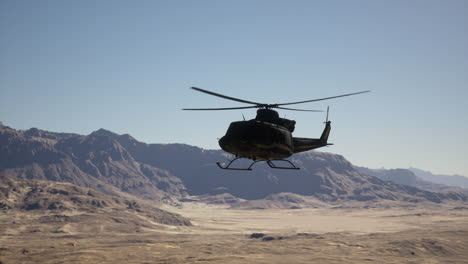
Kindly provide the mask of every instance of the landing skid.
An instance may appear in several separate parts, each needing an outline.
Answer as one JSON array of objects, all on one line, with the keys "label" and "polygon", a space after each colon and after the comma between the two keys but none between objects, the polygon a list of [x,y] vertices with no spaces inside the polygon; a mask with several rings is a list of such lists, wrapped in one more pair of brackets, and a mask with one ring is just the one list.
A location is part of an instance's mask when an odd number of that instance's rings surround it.
[{"label": "landing skid", "polygon": [[290,167],[276,166],[273,162],[273,160],[258,160],[254,161],[246,168],[234,168],[230,167],[234,161],[235,161],[241,158],[242,157],[237,157],[229,161],[229,163],[225,166],[224,166],[219,162],[215,163],[217,164],[219,168],[227,170],[252,170],[252,166],[258,162],[260,162],[265,161],[268,165],[270,168],[277,169],[282,169],[299,170],[300,168],[295,166],[291,161],[284,159],[275,159],[274,161],[283,161],[288,163],[291,165]]}]

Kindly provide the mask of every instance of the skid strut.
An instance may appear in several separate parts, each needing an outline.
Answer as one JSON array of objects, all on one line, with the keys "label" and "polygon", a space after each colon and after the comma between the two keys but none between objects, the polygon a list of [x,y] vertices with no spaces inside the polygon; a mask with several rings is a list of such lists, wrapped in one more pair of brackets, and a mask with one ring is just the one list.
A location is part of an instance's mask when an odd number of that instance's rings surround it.
[{"label": "skid strut", "polygon": [[265,161],[268,165],[270,168],[277,169],[282,169],[299,170],[300,168],[295,166],[291,161],[284,159],[279,159],[273,160],[276,161],[283,161],[288,163],[292,166],[288,167],[278,166],[274,164],[272,160],[256,160],[251,163],[247,168],[234,168],[230,167],[234,161],[235,161],[241,158],[242,157],[237,157],[229,161],[229,163],[225,166],[219,162],[215,163],[217,164],[219,168],[227,170],[252,170],[252,166],[257,163],[260,162]]},{"label": "skid strut", "polygon": [[277,161],[283,161],[288,163],[292,166],[290,167],[277,166],[271,161],[273,160],[268,160],[266,161],[268,165],[272,168],[277,169],[290,169],[299,170],[300,168],[295,166],[291,161],[285,159],[281,159]]}]

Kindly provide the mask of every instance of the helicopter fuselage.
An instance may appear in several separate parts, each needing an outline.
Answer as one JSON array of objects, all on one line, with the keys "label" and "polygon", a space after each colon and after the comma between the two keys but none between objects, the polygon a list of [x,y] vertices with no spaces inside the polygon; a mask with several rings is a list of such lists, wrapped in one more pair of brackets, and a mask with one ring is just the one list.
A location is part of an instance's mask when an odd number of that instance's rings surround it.
[{"label": "helicopter fuselage", "polygon": [[238,157],[256,160],[279,160],[288,158],[293,154],[329,145],[327,141],[330,130],[330,122],[326,122],[326,127],[320,139],[306,138],[297,138],[292,136],[292,132],[294,128],[295,121],[282,118],[279,118],[276,111],[268,109],[259,109],[256,118],[252,120],[232,122],[229,127],[225,135],[219,140],[219,144],[222,149]]},{"label": "helicopter fuselage", "polygon": [[254,120],[244,121],[232,122],[229,127],[225,136],[224,136],[219,140],[219,144],[222,149],[236,156],[256,160],[284,159],[292,155],[294,152],[293,140],[291,132],[284,127],[267,122]]}]

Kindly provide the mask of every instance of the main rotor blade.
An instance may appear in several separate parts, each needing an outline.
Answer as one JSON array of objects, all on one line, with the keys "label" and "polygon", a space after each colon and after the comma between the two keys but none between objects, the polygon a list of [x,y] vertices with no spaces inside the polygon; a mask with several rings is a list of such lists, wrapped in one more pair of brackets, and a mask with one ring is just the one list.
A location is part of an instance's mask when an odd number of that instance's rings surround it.
[{"label": "main rotor blade", "polygon": [[245,100],[232,97],[227,96],[220,94],[209,91],[200,88],[194,87],[190,87],[193,89],[197,91],[209,94],[215,96],[230,100],[231,100],[243,103],[258,105],[263,105],[265,104],[254,102],[253,102]]},{"label": "main rotor blade", "polygon": [[287,103],[275,104],[278,106],[287,105],[298,104],[312,102],[318,101],[325,100],[342,97],[354,95],[370,92],[369,89],[368,91],[364,91],[353,93],[341,95],[329,97],[324,98],[316,99],[309,100],[296,102]]},{"label": "main rotor blade", "polygon": [[291,108],[279,107],[280,106],[276,107],[275,108],[287,110],[297,111],[301,111],[314,112],[324,112],[321,110],[314,110],[298,109]]},{"label": "main rotor blade", "polygon": [[242,109],[259,108],[256,106],[247,106],[245,107],[238,107],[222,108],[197,108],[181,109],[184,110],[190,110],[197,111],[202,110],[200,111],[219,110],[231,110]]}]

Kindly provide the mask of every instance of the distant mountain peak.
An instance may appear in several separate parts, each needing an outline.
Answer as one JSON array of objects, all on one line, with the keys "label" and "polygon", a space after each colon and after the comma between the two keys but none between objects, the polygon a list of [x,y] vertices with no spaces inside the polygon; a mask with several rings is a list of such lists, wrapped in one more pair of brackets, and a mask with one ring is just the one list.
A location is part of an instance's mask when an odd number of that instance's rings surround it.
[{"label": "distant mountain peak", "polygon": [[111,131],[101,128],[101,129],[94,131],[89,135],[99,136],[116,137],[119,135]]},{"label": "distant mountain peak", "polygon": [[41,137],[43,136],[43,132],[45,132],[47,131],[43,131],[37,128],[34,127],[29,129],[25,131],[24,130],[24,134],[27,136],[36,137]]},{"label": "distant mountain peak", "polygon": [[119,136],[119,140],[123,140],[127,142],[135,143],[138,142],[135,138],[128,134],[124,134]]},{"label": "distant mountain peak", "polygon": [[11,127],[7,126],[1,121],[0,122],[0,130],[3,130],[8,129],[13,130]]},{"label": "distant mountain peak", "polygon": [[436,183],[465,188],[468,188],[468,178],[462,175],[445,175],[435,174],[429,171],[419,169],[411,167],[408,170],[412,171],[417,176],[429,181]]}]

